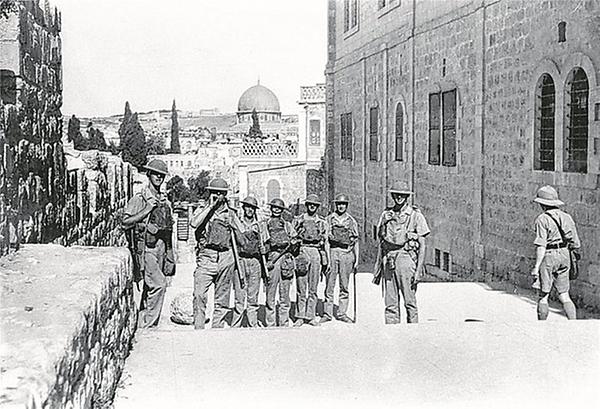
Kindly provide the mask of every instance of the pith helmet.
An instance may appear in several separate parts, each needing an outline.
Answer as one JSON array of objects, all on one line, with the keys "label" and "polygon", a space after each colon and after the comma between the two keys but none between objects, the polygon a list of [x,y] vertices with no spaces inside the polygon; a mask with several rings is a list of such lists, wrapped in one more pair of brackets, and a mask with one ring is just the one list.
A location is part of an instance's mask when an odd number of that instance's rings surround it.
[{"label": "pith helmet", "polygon": [[224,179],[220,178],[215,178],[211,180],[206,188],[207,190],[212,191],[222,191],[226,192],[229,188],[228,184]]},{"label": "pith helmet", "polygon": [[313,204],[318,206],[322,205],[321,204],[317,195],[313,194],[309,194],[305,200],[305,204]]},{"label": "pith helmet", "polygon": [[557,207],[565,204],[559,199],[557,191],[551,186],[545,185],[538,189],[534,202],[549,206],[553,206]]},{"label": "pith helmet", "polygon": [[279,198],[273,198],[269,204],[271,207],[275,207],[283,209],[285,209],[285,204],[283,200]]},{"label": "pith helmet", "polygon": [[349,203],[349,200],[347,195],[343,194],[339,194],[335,196],[334,203]]},{"label": "pith helmet", "polygon": [[246,205],[255,208],[259,208],[258,204],[257,199],[252,196],[248,196],[243,200],[241,202],[242,205]]},{"label": "pith helmet", "polygon": [[408,195],[412,195],[413,193],[411,189],[410,188],[408,183],[404,181],[401,181],[396,183],[389,189],[389,193],[393,194]]},{"label": "pith helmet", "polygon": [[143,168],[147,171],[158,173],[163,175],[167,175],[168,173],[168,168],[165,162],[159,159],[151,159]]}]

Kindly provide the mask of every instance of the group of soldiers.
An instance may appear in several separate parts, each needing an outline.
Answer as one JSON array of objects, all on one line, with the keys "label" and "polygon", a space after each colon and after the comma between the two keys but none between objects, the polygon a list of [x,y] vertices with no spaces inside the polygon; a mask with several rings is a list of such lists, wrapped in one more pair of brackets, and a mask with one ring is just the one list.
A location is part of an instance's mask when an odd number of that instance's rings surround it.
[{"label": "group of soldiers", "polygon": [[[316,195],[308,195],[304,201],[305,212],[292,218],[284,217],[284,212],[290,212],[281,198],[272,199],[268,205],[270,213],[267,219],[258,219],[259,206],[256,198],[249,196],[241,201],[241,211],[231,206],[227,198],[229,187],[225,180],[216,177],[207,186],[210,196],[208,205],[195,211],[189,220],[197,239],[196,259],[197,267],[194,273],[193,324],[196,329],[203,329],[208,321],[206,315],[209,288],[214,285],[214,309],[211,328],[224,328],[229,310],[232,286],[235,300],[230,326],[288,326],[292,324],[290,291],[294,278],[296,286],[296,306],[293,316],[293,326],[306,324],[317,326],[334,318],[347,323],[354,322],[348,315],[350,279],[356,272],[359,259],[358,224],[348,212],[349,197],[340,193],[334,199],[334,211],[325,218],[317,214],[321,203]],[[393,205],[383,210],[377,226],[378,252],[373,274],[373,283],[382,286],[385,305],[385,323],[400,324],[400,303],[403,299],[407,323],[418,323],[416,288],[424,275],[425,241],[430,232],[426,219],[420,210],[410,203],[412,192],[407,183],[401,183],[389,189]],[[173,224],[170,207],[160,189],[168,170],[164,161],[153,159],[146,166],[149,184],[131,199],[124,212],[123,226],[131,233],[130,246],[134,256],[134,265],[144,282],[138,323],[140,327],[152,327],[158,324],[167,285],[167,276],[174,274],[175,265],[171,240]],[[534,279],[533,288],[538,288],[538,319],[543,320],[548,316],[548,293],[555,287],[569,319],[575,319],[575,307],[569,296],[570,251],[581,246],[571,215],[559,209],[562,203],[553,187],[545,186],[539,189],[534,201],[540,204],[544,211],[535,221],[536,264],[531,273]],[[323,278],[325,282],[324,310],[321,317],[317,317],[317,286]],[[258,301],[261,281],[266,294],[264,324],[258,320]],[[334,317],[334,290],[339,280],[338,310]]]},{"label": "group of soldiers", "polygon": [[[245,312],[247,317],[247,326],[252,327],[263,325],[258,319],[258,300],[261,280],[266,294],[264,327],[289,326],[291,322],[291,304],[290,291],[294,278],[296,286],[296,306],[293,325],[298,326],[305,324],[316,326],[333,319],[333,303],[334,287],[339,276],[339,306],[336,318],[344,322],[352,322],[347,313],[349,293],[349,277],[356,269],[358,258],[358,233],[356,220],[347,213],[348,197],[339,194],[335,199],[336,211],[324,219],[317,213],[321,204],[316,195],[309,195],[304,202],[306,211],[289,221],[284,217],[287,207],[282,199],[274,197],[269,204],[270,216],[264,220],[257,218],[258,201],[250,195],[241,201],[241,214],[227,201],[228,183],[220,177],[210,181],[207,189],[210,193],[209,206],[195,211],[189,222],[196,233],[197,243],[197,267],[194,274],[194,326],[198,329],[204,328],[206,321],[207,294],[210,286],[214,285],[214,311],[212,321],[212,329],[225,327],[225,315],[229,311],[231,288],[233,287],[235,300],[231,323],[232,328],[242,326]],[[316,315],[318,285],[322,277],[326,279],[324,313],[320,319]]]}]

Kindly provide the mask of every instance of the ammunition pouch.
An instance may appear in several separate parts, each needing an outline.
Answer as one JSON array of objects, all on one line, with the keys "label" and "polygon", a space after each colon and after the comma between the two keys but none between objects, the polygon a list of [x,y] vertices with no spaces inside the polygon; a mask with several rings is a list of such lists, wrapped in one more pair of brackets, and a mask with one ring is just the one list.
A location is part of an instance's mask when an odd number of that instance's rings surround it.
[{"label": "ammunition pouch", "polygon": [[287,254],[282,257],[280,261],[280,265],[281,277],[284,279],[289,279],[293,277],[294,276],[295,266],[294,258],[289,254]]},{"label": "ammunition pouch", "polygon": [[223,220],[215,219],[210,221],[208,226],[205,244],[204,244],[206,248],[218,251],[226,251],[230,249],[231,244],[231,234],[228,226]]},{"label": "ammunition pouch", "polygon": [[297,276],[303,276],[307,274],[309,269],[309,260],[305,253],[301,250],[296,258],[296,272]]},{"label": "ammunition pouch", "polygon": [[351,244],[350,230],[346,226],[334,225],[332,227],[332,232],[330,240],[332,247],[348,248]]},{"label": "ammunition pouch", "polygon": [[260,234],[255,231],[247,231],[242,234],[242,242],[240,248],[240,255],[243,257],[258,257],[260,254]]}]

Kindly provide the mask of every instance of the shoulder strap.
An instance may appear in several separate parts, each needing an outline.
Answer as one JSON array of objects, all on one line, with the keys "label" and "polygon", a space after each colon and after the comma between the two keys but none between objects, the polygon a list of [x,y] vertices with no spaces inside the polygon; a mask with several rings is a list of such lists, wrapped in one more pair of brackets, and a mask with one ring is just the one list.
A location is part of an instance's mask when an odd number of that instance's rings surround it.
[{"label": "shoulder strap", "polygon": [[552,216],[549,212],[545,212],[554,222],[558,228],[561,239],[564,244],[568,244],[568,240],[566,238],[566,236],[560,224],[556,219],[556,218]]}]

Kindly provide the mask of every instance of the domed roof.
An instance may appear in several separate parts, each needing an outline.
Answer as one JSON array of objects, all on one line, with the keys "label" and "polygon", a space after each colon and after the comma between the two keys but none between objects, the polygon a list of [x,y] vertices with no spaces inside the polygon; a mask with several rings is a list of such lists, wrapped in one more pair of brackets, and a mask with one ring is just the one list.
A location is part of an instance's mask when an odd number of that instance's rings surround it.
[{"label": "domed roof", "polygon": [[247,89],[241,96],[238,103],[238,112],[251,112],[254,108],[258,112],[280,112],[280,107],[278,99],[274,93],[269,89],[259,84],[258,84]]}]

